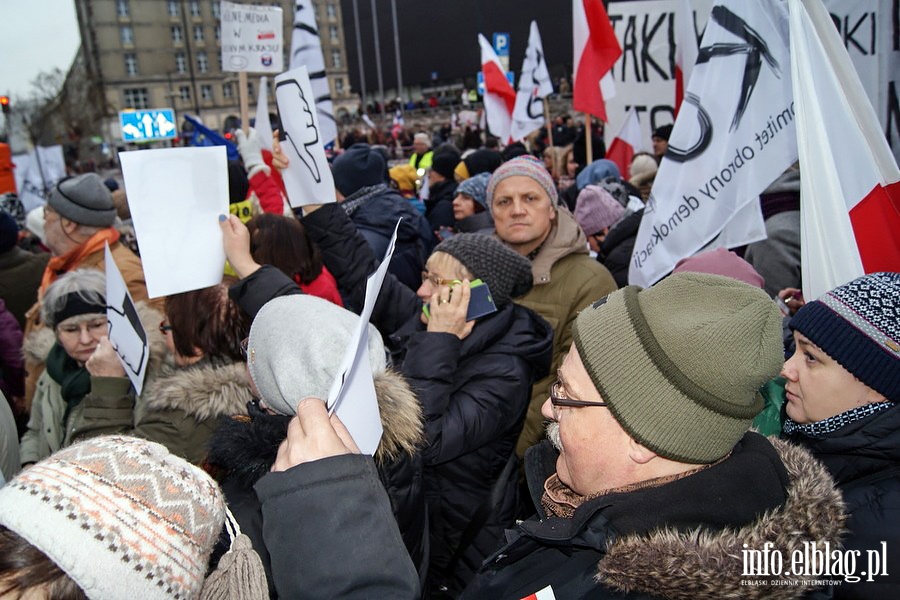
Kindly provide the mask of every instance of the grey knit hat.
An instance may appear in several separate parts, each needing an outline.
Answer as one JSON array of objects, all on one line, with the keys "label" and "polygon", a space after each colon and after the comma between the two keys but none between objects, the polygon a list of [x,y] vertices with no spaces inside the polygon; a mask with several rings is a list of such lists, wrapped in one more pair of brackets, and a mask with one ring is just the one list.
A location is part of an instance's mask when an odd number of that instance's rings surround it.
[{"label": "grey knit hat", "polygon": [[443,252],[452,256],[465,266],[474,276],[487,284],[496,305],[502,306],[527,293],[533,285],[531,263],[526,259],[491,236],[477,233],[461,233],[441,242],[433,252]]},{"label": "grey knit hat", "polygon": [[494,171],[486,189],[486,195],[489,211],[492,206],[493,198],[496,188],[504,179],[514,176],[522,176],[530,178],[540,185],[548,195],[554,207],[558,201],[558,192],[551,176],[542,162],[533,156],[526,155],[516,157],[504,163]]},{"label": "grey knit hat", "polygon": [[116,217],[116,210],[112,200],[111,193],[99,176],[93,173],[88,173],[79,176],[63,179],[52,188],[48,200],[48,204],[63,217],[81,225],[104,227],[112,226]]},{"label": "grey knit hat", "polygon": [[[312,396],[325,400],[342,363],[344,355],[358,325],[360,317],[326,300],[310,295],[292,295],[275,298],[264,305],[252,322],[248,344],[248,369],[264,403],[279,414],[295,415],[297,403],[304,397]],[[369,359],[373,373],[380,373],[386,369],[385,351],[381,337],[375,326],[369,325],[368,339]]]},{"label": "grey knit hat", "polygon": [[486,188],[491,176],[491,173],[480,173],[469,178],[460,183],[456,190],[456,194],[464,194],[470,197],[477,203],[486,209]]},{"label": "grey knit hat", "polygon": [[581,311],[573,327],[574,344],[593,383],[619,424],[637,441],[665,458],[687,463],[709,464],[728,454],[746,431],[765,403],[757,390],[779,373],[783,360],[781,313],[764,291],[728,277],[696,273],[675,273],[647,290],[628,285]]}]

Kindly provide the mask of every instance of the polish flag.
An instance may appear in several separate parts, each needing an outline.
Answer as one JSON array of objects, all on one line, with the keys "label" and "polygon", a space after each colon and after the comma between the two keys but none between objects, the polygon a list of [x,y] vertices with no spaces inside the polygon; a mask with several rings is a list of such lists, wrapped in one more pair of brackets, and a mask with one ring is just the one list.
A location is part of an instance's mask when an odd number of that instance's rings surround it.
[{"label": "polish flag", "polygon": [[483,35],[479,34],[478,39],[481,50],[482,70],[484,81],[484,105],[488,130],[505,143],[509,143],[511,130],[512,119],[516,98],[516,93],[506,76],[506,72],[499,60],[491,44]]},{"label": "polish flag", "polygon": [[694,24],[694,14],[689,0],[679,0],[675,15],[675,112],[676,118],[682,102],[692,71],[698,56],[698,47]]},{"label": "polish flag", "polygon": [[546,587],[528,596],[522,598],[521,600],[556,600],[556,598],[551,585]]},{"label": "polish flag", "polygon": [[573,0],[574,77],[573,82],[573,106],[574,110],[593,115],[605,122],[608,121],[604,98],[610,98],[615,94],[611,69],[623,53],[601,0]]},{"label": "polish flag", "polygon": [[791,68],[796,108],[797,135],[801,174],[801,251],[803,291],[806,299],[814,299],[833,288],[864,274],[882,271],[900,271],[900,172],[856,71],[826,9],[819,0],[789,0]]},{"label": "polish flag", "polygon": [[630,166],[635,153],[641,148],[641,130],[636,110],[632,107],[626,115],[623,125],[612,141],[606,154],[606,158],[616,163],[622,176],[626,180],[630,178]]}]

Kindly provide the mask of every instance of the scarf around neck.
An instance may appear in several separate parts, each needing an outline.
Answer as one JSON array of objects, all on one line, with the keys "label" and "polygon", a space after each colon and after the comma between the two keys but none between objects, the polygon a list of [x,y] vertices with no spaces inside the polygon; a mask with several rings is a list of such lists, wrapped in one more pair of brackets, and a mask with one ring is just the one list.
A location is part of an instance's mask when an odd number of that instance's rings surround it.
[{"label": "scarf around neck", "polygon": [[77,362],[68,355],[60,344],[56,342],[51,349],[46,360],[46,369],[50,377],[60,385],[62,398],[66,403],[66,407],[63,420],[63,426],[65,426],[72,409],[91,391],[90,375],[86,368],[79,366]]},{"label": "scarf around neck", "polygon": [[802,424],[798,423],[787,417],[783,425],[783,433],[787,435],[799,434],[812,438],[822,438],[854,422],[883,411],[895,405],[891,402],[878,402],[860,406],[817,422]]},{"label": "scarf around neck", "polygon": [[119,232],[114,227],[108,227],[97,232],[80,245],[64,255],[51,257],[44,271],[40,288],[41,295],[46,291],[47,287],[60,276],[74,269],[88,256],[98,251],[102,251],[106,242],[111,245],[118,241],[120,236]]}]

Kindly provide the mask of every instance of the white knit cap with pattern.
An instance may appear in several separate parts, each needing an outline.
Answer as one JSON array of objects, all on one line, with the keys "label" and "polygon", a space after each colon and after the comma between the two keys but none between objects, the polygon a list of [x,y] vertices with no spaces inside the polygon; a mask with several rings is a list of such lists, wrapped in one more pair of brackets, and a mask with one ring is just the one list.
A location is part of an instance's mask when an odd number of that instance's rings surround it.
[{"label": "white knit cap with pattern", "polygon": [[161,444],[123,436],[99,437],[67,447],[19,474],[0,490],[0,523],[24,538],[54,561],[92,600],[187,599],[199,596],[207,569],[209,555],[220,534],[225,514],[224,498],[217,484],[202,470],[169,453]]}]

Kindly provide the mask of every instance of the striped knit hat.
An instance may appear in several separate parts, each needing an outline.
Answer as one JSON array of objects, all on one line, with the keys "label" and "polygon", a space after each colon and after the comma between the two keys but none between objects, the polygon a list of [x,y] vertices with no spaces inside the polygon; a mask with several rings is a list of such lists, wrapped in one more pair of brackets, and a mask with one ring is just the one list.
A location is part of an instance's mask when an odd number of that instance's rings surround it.
[{"label": "striped knit hat", "polygon": [[553,206],[556,206],[558,199],[558,192],[551,176],[542,162],[533,156],[519,156],[504,163],[494,171],[487,186],[486,194],[488,210],[492,207],[494,192],[498,184],[505,179],[512,176],[524,176],[533,179],[545,190],[549,197]]},{"label": "striped knit hat", "polygon": [[215,482],[202,470],[169,453],[165,447],[148,441],[122,436],[98,437],[61,450],[14,477],[0,492],[0,522],[47,555],[93,600],[184,599],[197,598],[203,585],[210,554],[222,530],[225,513],[224,497]]},{"label": "striped knit hat", "polygon": [[790,328],[801,333],[863,383],[894,403],[900,401],[900,273],[884,272],[863,276],[836,288],[802,307],[789,323]]},{"label": "striped knit hat", "polygon": [[783,362],[781,313],[764,291],[728,277],[688,272],[673,274],[647,290],[628,285],[581,311],[573,326],[574,343],[593,384],[619,424],[634,439],[663,457],[685,463],[710,464],[729,453],[751,425],[751,421],[765,405],[758,389],[778,374]]}]

